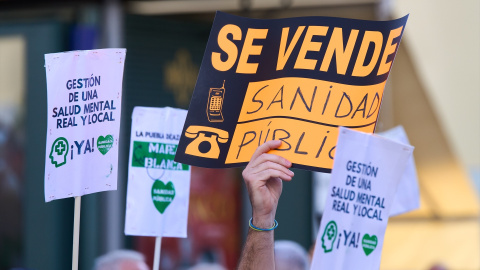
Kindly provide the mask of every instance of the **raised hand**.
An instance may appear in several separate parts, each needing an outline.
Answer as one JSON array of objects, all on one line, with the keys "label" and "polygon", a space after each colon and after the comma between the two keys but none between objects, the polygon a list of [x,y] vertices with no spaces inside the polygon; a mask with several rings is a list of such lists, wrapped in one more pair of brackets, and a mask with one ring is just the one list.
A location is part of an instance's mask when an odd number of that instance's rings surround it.
[{"label": "raised hand", "polygon": [[282,191],[282,180],[289,181],[293,178],[294,173],[288,169],[292,165],[290,161],[280,156],[266,153],[281,146],[281,141],[276,140],[274,141],[269,141],[258,147],[247,166],[244,170],[242,174],[248,190],[253,213],[253,225],[260,227],[267,228],[272,226],[279,198]]}]

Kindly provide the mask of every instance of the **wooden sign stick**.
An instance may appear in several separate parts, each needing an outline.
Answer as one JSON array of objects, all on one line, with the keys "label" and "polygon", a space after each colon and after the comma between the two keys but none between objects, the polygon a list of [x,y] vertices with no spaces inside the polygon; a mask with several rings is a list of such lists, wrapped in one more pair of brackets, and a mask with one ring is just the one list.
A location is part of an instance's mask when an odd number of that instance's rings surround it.
[{"label": "wooden sign stick", "polygon": [[151,270],[159,270],[160,265],[160,261],[161,245],[162,237],[160,236],[158,237],[156,237],[155,245],[154,258],[154,262],[153,269]]},{"label": "wooden sign stick", "polygon": [[72,270],[78,270],[79,247],[79,243],[80,223],[80,218],[81,200],[81,196],[77,196],[73,198],[75,198],[74,219],[74,227],[73,244],[72,265]]}]

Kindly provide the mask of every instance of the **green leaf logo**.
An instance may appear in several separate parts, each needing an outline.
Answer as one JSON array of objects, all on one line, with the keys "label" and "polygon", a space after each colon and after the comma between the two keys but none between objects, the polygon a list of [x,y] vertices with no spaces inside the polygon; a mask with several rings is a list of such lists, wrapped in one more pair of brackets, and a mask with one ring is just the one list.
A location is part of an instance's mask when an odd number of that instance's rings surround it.
[{"label": "green leaf logo", "polygon": [[99,136],[97,140],[97,147],[100,152],[104,155],[112,148],[113,144],[113,137],[112,135],[108,135],[104,137],[103,136]]},{"label": "green leaf logo", "polygon": [[153,185],[152,188],[151,192],[152,200],[157,210],[162,214],[163,214],[165,210],[171,203],[174,199],[175,195],[175,190],[174,186],[172,182],[169,182],[165,185],[162,181],[158,180],[156,180]]},{"label": "green leaf logo", "polygon": [[376,235],[374,235],[370,236],[369,234],[365,234],[362,239],[362,246],[364,251],[367,256],[373,252],[377,245],[378,241]]}]

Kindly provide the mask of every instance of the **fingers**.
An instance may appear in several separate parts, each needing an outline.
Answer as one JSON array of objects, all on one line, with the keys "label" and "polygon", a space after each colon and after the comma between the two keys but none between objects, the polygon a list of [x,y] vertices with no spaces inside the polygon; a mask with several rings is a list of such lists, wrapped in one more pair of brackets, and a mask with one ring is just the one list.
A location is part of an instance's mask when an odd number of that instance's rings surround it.
[{"label": "fingers", "polygon": [[250,161],[242,173],[245,182],[247,187],[252,206],[253,212],[257,223],[260,217],[267,217],[264,223],[269,225],[273,220],[280,195],[282,191],[282,181],[291,181],[294,174],[289,169],[293,164],[283,157],[273,154],[269,154],[268,152],[281,146],[282,142],[278,140],[274,141],[268,141],[257,148]]},{"label": "fingers", "polygon": [[294,173],[288,170],[286,170],[290,172],[291,173],[287,173],[281,170],[278,170],[270,168],[268,169],[257,172],[257,179],[261,181],[266,181],[272,178],[279,178],[285,181],[289,181],[292,180],[293,174]]},{"label": "fingers", "polygon": [[[263,171],[273,171],[271,170],[277,171],[282,173],[282,179],[284,178],[283,175],[285,175],[289,177],[293,177],[294,173],[288,169],[289,168],[285,166],[271,161],[265,161],[267,162],[263,162],[256,166],[252,168],[252,173],[257,174],[255,173],[259,173]],[[273,175],[272,173],[272,177],[278,177],[280,176]]]},{"label": "fingers", "polygon": [[273,149],[277,148],[281,145],[281,141],[269,141],[259,146],[253,155],[249,163],[243,172],[244,179],[247,181],[255,179],[262,182],[267,181],[271,178],[279,178],[285,181],[290,181],[294,175],[294,173],[288,169],[292,166],[292,163],[286,159],[280,156],[273,154],[268,154],[267,152]]},{"label": "fingers", "polygon": [[255,159],[264,153],[266,153],[271,150],[278,148],[281,144],[281,141],[279,140],[272,140],[266,142],[257,148],[251,158],[251,161],[255,160]]},{"label": "fingers", "polygon": [[248,166],[253,167],[254,167],[259,164],[268,160],[280,164],[289,168],[292,165],[291,162],[284,158],[280,156],[272,154],[268,154],[267,152],[271,150],[273,150],[279,147],[280,147],[282,142],[279,140],[271,140],[273,141],[268,141],[258,147],[252,156]]},{"label": "fingers", "polygon": [[276,163],[282,166],[289,168],[291,167],[292,163],[286,159],[280,156],[274,154],[262,153],[261,155],[256,158],[251,160],[249,165],[253,168],[254,167],[258,166],[260,164],[267,162],[271,162]]},{"label": "fingers", "polygon": [[294,174],[293,172],[289,170],[284,167],[280,168],[265,166],[265,167],[248,170],[247,169],[243,171],[242,175],[247,185],[252,184],[256,186],[263,185],[271,179],[280,179],[286,181],[291,181]]}]

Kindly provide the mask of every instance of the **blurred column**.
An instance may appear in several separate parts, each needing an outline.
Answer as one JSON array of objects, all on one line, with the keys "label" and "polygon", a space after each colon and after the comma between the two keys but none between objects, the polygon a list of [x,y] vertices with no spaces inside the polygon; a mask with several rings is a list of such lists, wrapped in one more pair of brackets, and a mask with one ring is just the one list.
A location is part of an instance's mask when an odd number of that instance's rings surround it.
[{"label": "blurred column", "polygon": [[[128,154],[123,146],[126,142],[124,141],[125,136],[120,136],[119,141],[119,163],[117,191],[105,192],[102,197],[102,203],[101,207],[102,217],[102,233],[103,253],[124,247],[124,237],[123,233],[124,221],[125,197],[126,192],[125,188],[126,174],[126,170],[124,170],[122,165]],[[104,5],[104,18],[102,30],[102,48],[119,48],[123,47],[123,8],[120,0],[105,0]],[[120,135],[129,134],[122,130],[126,126],[121,124]],[[122,115],[122,120],[129,117],[125,115]]]}]

